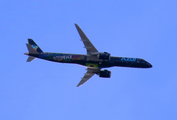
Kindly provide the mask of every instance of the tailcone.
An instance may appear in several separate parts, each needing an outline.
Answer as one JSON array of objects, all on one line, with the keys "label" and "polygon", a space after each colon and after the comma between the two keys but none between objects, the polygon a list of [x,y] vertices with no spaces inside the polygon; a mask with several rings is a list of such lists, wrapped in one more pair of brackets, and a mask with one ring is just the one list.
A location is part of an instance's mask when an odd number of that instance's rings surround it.
[{"label": "tailcone", "polygon": [[25,55],[29,55],[29,53],[24,53]]}]

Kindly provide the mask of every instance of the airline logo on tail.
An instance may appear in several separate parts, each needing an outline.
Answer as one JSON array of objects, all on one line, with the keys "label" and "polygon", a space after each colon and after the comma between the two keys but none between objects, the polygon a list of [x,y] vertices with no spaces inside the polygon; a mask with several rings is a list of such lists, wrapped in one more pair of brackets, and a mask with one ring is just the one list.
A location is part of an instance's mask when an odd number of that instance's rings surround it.
[{"label": "airline logo on tail", "polygon": [[32,46],[34,50],[37,50],[38,46],[34,45],[30,45]]}]

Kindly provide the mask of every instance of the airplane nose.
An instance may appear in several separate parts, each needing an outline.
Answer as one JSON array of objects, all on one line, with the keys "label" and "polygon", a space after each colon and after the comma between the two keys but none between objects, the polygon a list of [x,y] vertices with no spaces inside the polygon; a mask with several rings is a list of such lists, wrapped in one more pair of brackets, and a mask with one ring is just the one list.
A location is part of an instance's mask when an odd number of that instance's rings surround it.
[{"label": "airplane nose", "polygon": [[152,68],[153,67],[149,62],[148,64],[149,68]]}]

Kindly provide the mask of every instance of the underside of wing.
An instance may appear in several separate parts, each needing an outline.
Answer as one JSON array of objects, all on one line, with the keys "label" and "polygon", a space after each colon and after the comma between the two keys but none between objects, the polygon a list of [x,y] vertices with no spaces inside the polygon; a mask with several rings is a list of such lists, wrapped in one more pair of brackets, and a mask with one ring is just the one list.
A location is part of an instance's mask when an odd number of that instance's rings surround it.
[{"label": "underside of wing", "polygon": [[82,40],[84,44],[85,49],[86,47],[87,53],[88,54],[89,54],[93,53],[98,52],[98,51],[90,41],[81,29],[76,23],[75,25],[79,34],[81,38],[81,42]]},{"label": "underside of wing", "polygon": [[82,85],[91,78],[94,74],[99,72],[101,70],[99,69],[95,69],[87,68],[87,71],[82,79],[77,86],[78,87]]}]

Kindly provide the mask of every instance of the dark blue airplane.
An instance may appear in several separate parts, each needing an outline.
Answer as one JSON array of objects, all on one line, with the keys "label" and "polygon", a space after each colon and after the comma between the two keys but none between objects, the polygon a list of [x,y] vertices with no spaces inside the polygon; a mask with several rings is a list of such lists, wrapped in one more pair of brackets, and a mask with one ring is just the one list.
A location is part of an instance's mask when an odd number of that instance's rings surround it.
[{"label": "dark blue airplane", "polygon": [[43,52],[40,48],[32,39],[28,39],[28,44],[26,44],[29,52],[24,54],[29,56],[27,60],[27,62],[29,62],[36,58],[38,58],[50,61],[64,63],[70,63],[82,65],[87,67],[87,71],[82,79],[77,86],[78,87],[83,84],[88,80],[95,74],[96,74],[100,77],[106,78],[110,78],[111,76],[111,72],[105,69],[106,70],[101,70],[102,68],[106,68],[115,66],[124,67],[143,68],[151,68],[152,66],[151,64],[143,59],[139,58],[121,57],[115,57],[110,55],[110,53],[104,52],[99,52],[90,41],[81,29],[77,24],[75,24],[76,28],[87,51],[87,55],[77,54],[55,53]]}]

